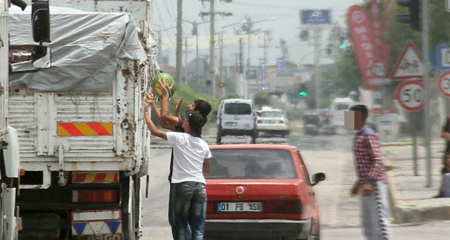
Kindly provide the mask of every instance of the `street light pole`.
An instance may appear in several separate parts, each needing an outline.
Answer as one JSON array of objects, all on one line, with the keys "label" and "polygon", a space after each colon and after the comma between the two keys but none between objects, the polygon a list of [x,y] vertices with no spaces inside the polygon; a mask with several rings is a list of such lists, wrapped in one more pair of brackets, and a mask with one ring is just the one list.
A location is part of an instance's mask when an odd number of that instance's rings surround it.
[{"label": "street light pole", "polygon": [[320,49],[321,45],[320,40],[321,36],[321,29],[319,28],[315,28],[314,31],[314,50],[315,54],[314,59],[314,70],[316,94],[316,109],[320,109],[320,96],[319,92],[320,84],[320,78],[319,73],[320,69],[319,64],[320,66]]},{"label": "street light pole", "polygon": [[183,0],[178,0],[177,7],[177,30],[176,45],[177,43],[176,50],[176,81],[181,84],[181,78],[182,58],[182,14],[182,10]]},{"label": "street light pole", "polygon": [[210,3],[210,31],[210,69],[211,85],[211,89],[213,98],[216,98],[215,89],[216,85],[215,78],[215,38],[214,40],[215,34],[215,13],[214,15],[215,0],[211,0]]}]

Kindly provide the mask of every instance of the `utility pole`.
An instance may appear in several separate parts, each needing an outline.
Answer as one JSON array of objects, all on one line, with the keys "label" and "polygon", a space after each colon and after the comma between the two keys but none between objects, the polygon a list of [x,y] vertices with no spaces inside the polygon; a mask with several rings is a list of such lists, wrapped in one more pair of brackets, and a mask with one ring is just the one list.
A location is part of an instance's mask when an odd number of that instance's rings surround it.
[{"label": "utility pole", "polygon": [[238,90],[239,95],[242,96],[245,94],[245,85],[246,81],[244,77],[243,76],[243,50],[242,52],[243,44],[243,40],[241,37],[239,40],[239,65],[238,74],[239,72],[238,79],[239,83],[237,86],[239,87]]},{"label": "utility pole", "polygon": [[[263,45],[262,47],[264,51],[264,61],[266,65],[265,72],[265,76],[267,76],[267,49],[268,47],[267,42],[271,40],[269,35],[270,33],[270,31],[263,31]],[[263,82],[264,87],[266,86],[266,82]]]},{"label": "utility pole", "polygon": [[[247,35],[248,41],[247,58],[248,60],[246,65],[247,67],[247,71],[250,71],[251,69],[251,34],[255,33],[252,29],[254,24],[268,21],[272,21],[276,19],[274,18],[266,19],[258,21],[252,21],[250,17],[247,17],[245,22],[246,26],[241,33],[241,34],[245,35],[243,34]],[[247,89],[249,89],[246,86],[245,90],[245,98],[246,98],[250,97],[247,95],[249,95]],[[245,82],[245,87],[246,85],[247,86],[247,82]]]},{"label": "utility pole", "polygon": [[[210,68],[211,84],[211,88],[212,94],[215,99],[216,96],[216,92],[215,71],[215,20],[215,15],[217,14],[223,16],[232,16],[232,13],[224,12],[215,12],[215,0],[209,0],[210,4],[210,11],[208,12],[201,12],[199,15],[202,17],[209,15],[210,17]],[[228,3],[232,1],[233,0],[225,0],[223,1]]]},{"label": "utility pole", "polygon": [[190,37],[185,37],[185,52],[184,57],[185,55],[184,73],[184,80],[185,80],[184,84],[187,85],[188,83],[188,78],[187,80],[188,75],[188,71],[187,67],[188,63],[187,61],[188,51],[188,38]]},{"label": "utility pole", "polygon": [[195,60],[196,68],[196,79],[197,89],[197,93],[200,93],[199,73],[199,56],[198,39],[198,30],[197,26],[198,26],[197,22],[194,22],[195,31],[196,41],[196,62]]},{"label": "utility pole", "polygon": [[184,20],[182,21],[189,23],[193,25],[192,34],[193,35],[195,35],[196,41],[196,63],[195,61],[196,67],[196,79],[197,89],[197,93],[200,93],[200,89],[199,74],[199,67],[198,63],[199,59],[198,36],[198,25],[209,23],[209,21],[206,21],[198,23],[196,21],[192,22]]},{"label": "utility pole", "polygon": [[319,103],[320,97],[320,93],[319,95],[320,87],[320,78],[319,74],[320,70],[320,53],[321,41],[320,43],[321,35],[321,29],[319,28],[315,28],[314,31],[314,50],[315,54],[314,59],[314,74],[315,78],[316,96],[316,109],[320,109],[320,101]]},{"label": "utility pole", "polygon": [[[219,48],[220,60],[219,65],[220,63],[219,72],[220,70],[221,83],[225,82],[224,81],[223,74],[223,33],[219,33],[218,35],[219,43]],[[221,91],[221,97],[222,99],[225,95],[225,88],[222,88]]]},{"label": "utility pole", "polygon": [[430,189],[432,185],[431,156],[431,130],[430,111],[431,103],[430,105],[431,97],[431,86],[429,74],[429,63],[428,59],[429,53],[429,32],[428,23],[429,19],[428,4],[428,0],[422,0],[422,53],[424,61],[423,64],[423,79],[425,91],[424,108],[424,120],[425,136],[426,162],[426,187]]},{"label": "utility pole", "polygon": [[162,60],[163,62],[162,57],[162,32],[160,28],[158,31],[158,55],[157,60],[159,65],[160,63],[160,67],[163,67],[161,66],[162,64]]},{"label": "utility pole", "polygon": [[183,36],[182,29],[182,14],[183,0],[178,0],[177,7],[177,25],[176,52],[176,81],[181,84],[181,78],[182,58],[182,34]]},{"label": "utility pole", "polygon": [[215,69],[215,38],[214,40],[215,34],[215,14],[214,8],[215,4],[215,0],[210,0],[210,69],[211,87],[212,95],[215,99],[216,94]]}]

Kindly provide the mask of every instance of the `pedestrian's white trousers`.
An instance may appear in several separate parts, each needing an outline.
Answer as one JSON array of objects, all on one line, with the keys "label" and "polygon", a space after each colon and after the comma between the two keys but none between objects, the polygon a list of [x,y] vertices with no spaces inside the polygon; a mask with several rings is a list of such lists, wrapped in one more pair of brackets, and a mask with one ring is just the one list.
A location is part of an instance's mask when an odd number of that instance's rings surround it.
[{"label": "pedestrian's white trousers", "polygon": [[389,215],[389,211],[387,189],[387,184],[380,182],[376,182],[374,185],[374,189],[370,196],[363,196],[363,188],[361,184],[359,193],[361,198],[361,213],[363,229],[367,240],[392,240],[392,234],[390,229],[388,217]]}]

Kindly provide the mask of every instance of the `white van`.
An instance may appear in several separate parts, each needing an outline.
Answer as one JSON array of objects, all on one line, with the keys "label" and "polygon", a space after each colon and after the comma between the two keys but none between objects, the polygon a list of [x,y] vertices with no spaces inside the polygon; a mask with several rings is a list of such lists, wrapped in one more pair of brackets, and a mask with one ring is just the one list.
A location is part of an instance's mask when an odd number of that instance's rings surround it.
[{"label": "white van", "polygon": [[359,103],[350,98],[346,97],[348,98],[337,98],[333,100],[330,106],[331,119],[330,124],[333,132],[339,131],[344,129],[345,120],[344,119],[344,112],[349,110],[352,106],[359,104]]},{"label": "white van", "polygon": [[256,127],[256,115],[254,111],[253,100],[237,99],[226,99],[222,100],[219,106],[217,114],[217,138],[216,140],[217,144],[221,144],[222,136],[251,136],[251,143],[255,143],[257,134]]}]

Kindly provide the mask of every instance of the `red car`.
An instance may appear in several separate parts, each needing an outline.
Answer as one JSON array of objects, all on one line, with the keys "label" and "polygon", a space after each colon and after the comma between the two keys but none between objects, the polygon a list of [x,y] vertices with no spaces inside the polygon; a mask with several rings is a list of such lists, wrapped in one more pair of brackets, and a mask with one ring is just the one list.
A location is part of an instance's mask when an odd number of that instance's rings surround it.
[{"label": "red car", "polygon": [[320,239],[320,209],[316,201],[315,194],[312,187],[321,181],[325,180],[325,175],[321,173],[314,174],[312,183],[300,153],[295,147],[284,145],[229,145],[211,146],[212,158],[211,172],[204,175],[207,180],[207,217],[205,229],[205,239],[256,239],[260,240],[267,239]]}]

